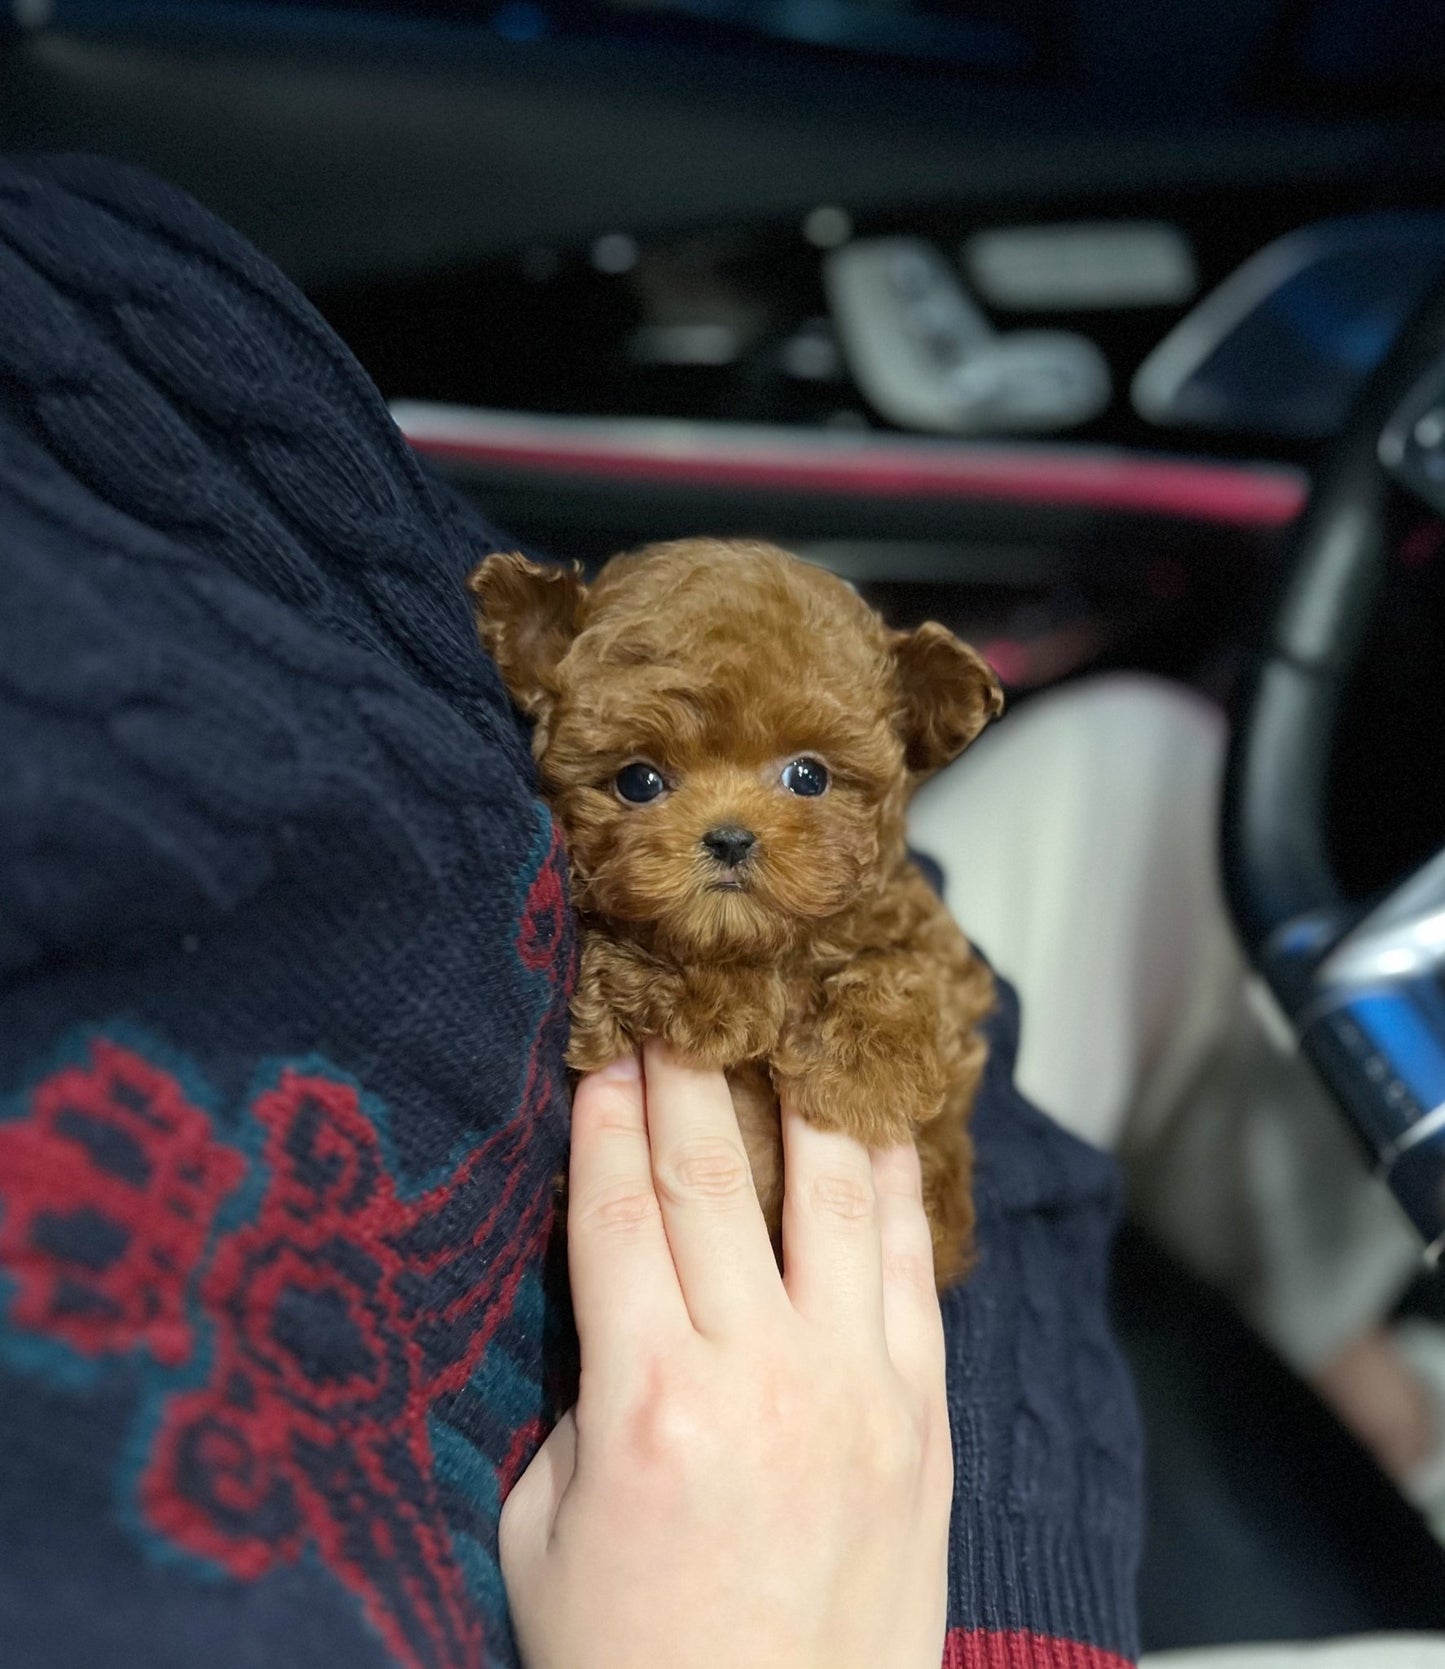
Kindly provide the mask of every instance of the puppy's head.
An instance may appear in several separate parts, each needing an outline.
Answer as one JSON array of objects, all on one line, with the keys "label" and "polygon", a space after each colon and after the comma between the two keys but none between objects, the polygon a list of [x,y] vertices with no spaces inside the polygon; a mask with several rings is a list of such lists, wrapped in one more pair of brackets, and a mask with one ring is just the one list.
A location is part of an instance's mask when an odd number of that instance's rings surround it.
[{"label": "puppy's head", "polygon": [[490,556],[471,577],[481,634],[518,706],[535,720],[534,750],[549,799],[567,835],[578,904],[684,958],[764,958],[796,944],[881,885],[903,850],[903,808],[912,786],[960,753],[1003,704],[997,680],[975,653],[934,622],[909,633],[892,633],[847,584],[770,545],[690,539],[615,558],[588,589],[574,571],[539,567],[513,554]]}]

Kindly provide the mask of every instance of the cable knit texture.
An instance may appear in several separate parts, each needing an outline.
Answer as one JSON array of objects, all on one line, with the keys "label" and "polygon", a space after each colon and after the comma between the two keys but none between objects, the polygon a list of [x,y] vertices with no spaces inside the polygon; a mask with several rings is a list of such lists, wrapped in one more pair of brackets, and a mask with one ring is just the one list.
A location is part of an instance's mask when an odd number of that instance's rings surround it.
[{"label": "cable knit texture", "polygon": [[[547,1428],[549,1372],[568,1357],[564,1303],[547,1280],[552,1178],[566,1160],[565,1025],[574,951],[561,850],[533,788],[524,736],[471,630],[461,578],[500,538],[419,468],[350,354],[272,266],[190,201],[145,176],[87,159],[0,166],[0,1426],[0,1657],[19,1666],[449,1669],[515,1662],[495,1556],[498,1505]],[[1005,993],[977,1117],[980,1268],[947,1303],[957,1482],[948,1663],[1103,1666],[1132,1656],[1139,1445],[1126,1377],[1108,1335],[1104,1289],[1114,1170],[1021,1102],[1010,1080],[1016,1013]]]}]

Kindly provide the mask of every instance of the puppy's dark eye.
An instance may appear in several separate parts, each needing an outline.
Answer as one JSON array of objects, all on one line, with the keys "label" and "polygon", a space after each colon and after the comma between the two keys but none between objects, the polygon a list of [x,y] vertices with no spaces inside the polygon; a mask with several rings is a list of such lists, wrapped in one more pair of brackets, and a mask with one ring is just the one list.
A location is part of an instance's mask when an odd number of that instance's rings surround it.
[{"label": "puppy's dark eye", "polygon": [[654,767],[644,762],[633,762],[623,767],[617,774],[614,784],[618,797],[628,803],[641,804],[654,800],[664,793],[667,785],[661,773]]},{"label": "puppy's dark eye", "polygon": [[824,793],[829,785],[829,772],[821,761],[809,756],[790,761],[783,769],[780,780],[785,789],[799,797],[816,797]]}]

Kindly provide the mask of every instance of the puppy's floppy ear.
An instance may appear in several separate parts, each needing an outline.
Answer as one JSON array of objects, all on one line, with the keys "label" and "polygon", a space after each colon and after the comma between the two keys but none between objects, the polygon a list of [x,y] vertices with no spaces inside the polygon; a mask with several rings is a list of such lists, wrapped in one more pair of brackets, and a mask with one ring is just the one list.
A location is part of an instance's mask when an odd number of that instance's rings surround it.
[{"label": "puppy's floppy ear", "polygon": [[529,716],[538,716],[551,694],[551,674],[582,627],[586,593],[578,566],[543,566],[514,552],[489,555],[470,575],[466,584],[476,602],[478,635],[493,658],[514,701]]},{"label": "puppy's floppy ear", "polygon": [[928,775],[957,757],[1004,707],[1003,692],[995,675],[984,659],[937,622],[928,621],[910,633],[893,634],[893,653],[901,698],[899,722],[908,769],[916,775]]}]

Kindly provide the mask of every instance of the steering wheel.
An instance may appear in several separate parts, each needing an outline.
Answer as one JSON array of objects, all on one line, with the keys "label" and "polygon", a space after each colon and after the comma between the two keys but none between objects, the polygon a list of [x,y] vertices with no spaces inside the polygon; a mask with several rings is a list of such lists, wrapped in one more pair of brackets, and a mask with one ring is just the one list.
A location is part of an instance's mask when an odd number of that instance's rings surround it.
[{"label": "steering wheel", "polygon": [[[1360,666],[1391,556],[1391,508],[1402,493],[1445,517],[1445,289],[1444,285],[1427,300],[1369,383],[1316,480],[1234,737],[1226,777],[1223,837],[1225,890],[1247,953],[1273,994],[1299,1044],[1351,1119],[1369,1152],[1435,1256],[1445,1245],[1445,849],[1372,902],[1350,902],[1332,866],[1327,835],[1328,792],[1348,689]],[[1445,759],[1428,758],[1420,769],[1445,772]]]}]

